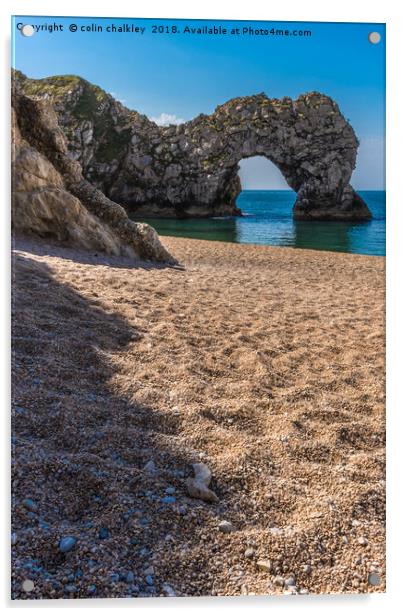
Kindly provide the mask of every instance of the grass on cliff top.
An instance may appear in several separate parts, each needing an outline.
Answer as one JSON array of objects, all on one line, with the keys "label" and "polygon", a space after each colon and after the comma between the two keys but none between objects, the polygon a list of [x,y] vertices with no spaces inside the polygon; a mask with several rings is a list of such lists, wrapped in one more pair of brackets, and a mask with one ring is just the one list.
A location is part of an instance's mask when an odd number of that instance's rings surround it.
[{"label": "grass on cliff top", "polygon": [[[65,109],[72,121],[63,126],[65,132],[70,124],[74,126],[84,120],[90,120],[94,127],[94,137],[98,142],[97,157],[99,161],[108,163],[117,158],[121,152],[128,145],[130,138],[130,133],[128,129],[118,132],[115,128],[108,113],[103,113],[102,103],[107,102],[109,98],[106,92],[99,87],[75,75],[68,75],[54,76],[41,79],[28,79],[21,73],[14,71],[15,78],[20,80],[26,94],[31,96],[48,97],[56,106],[60,110]],[[78,90],[79,95],[74,95],[74,90]],[[125,124],[122,119],[121,124]]]},{"label": "grass on cliff top", "polygon": [[24,82],[23,87],[26,94],[33,96],[42,96],[47,95],[56,103],[62,103],[70,92],[81,86],[82,92],[76,103],[72,105],[70,111],[72,115],[78,119],[92,119],[94,114],[98,111],[99,105],[107,99],[107,95],[105,91],[98,87],[75,75],[63,75],[61,76],[54,76],[41,79],[28,79]]}]

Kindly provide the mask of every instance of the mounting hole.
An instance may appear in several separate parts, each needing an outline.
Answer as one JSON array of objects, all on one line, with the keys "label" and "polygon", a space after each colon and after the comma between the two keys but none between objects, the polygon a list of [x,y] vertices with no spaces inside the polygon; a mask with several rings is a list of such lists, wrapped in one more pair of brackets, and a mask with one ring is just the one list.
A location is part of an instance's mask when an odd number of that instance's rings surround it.
[{"label": "mounting hole", "polygon": [[381,41],[381,37],[380,33],[373,31],[375,32],[370,32],[368,36],[369,42],[373,44],[377,44]]},{"label": "mounting hole", "polygon": [[26,592],[32,592],[34,589],[34,583],[32,580],[26,579],[25,579],[22,584],[22,589]]},{"label": "mounting hole", "polygon": [[32,37],[35,31],[33,26],[28,24],[21,26],[21,34],[26,37]]},{"label": "mounting hole", "polygon": [[371,572],[368,577],[368,583],[371,585],[376,586],[381,584],[381,578],[379,574],[375,572]]}]

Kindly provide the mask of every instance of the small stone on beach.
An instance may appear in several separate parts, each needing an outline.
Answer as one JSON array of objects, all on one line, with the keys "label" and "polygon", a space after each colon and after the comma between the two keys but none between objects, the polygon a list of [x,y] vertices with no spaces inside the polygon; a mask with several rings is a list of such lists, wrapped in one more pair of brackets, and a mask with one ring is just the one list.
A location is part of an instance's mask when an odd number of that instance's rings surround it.
[{"label": "small stone on beach", "polygon": [[269,572],[271,571],[271,562],[268,560],[261,560],[257,561],[257,567],[260,571]]},{"label": "small stone on beach", "polygon": [[296,581],[294,576],[292,575],[291,575],[287,577],[284,582],[287,587],[292,587],[296,585]]},{"label": "small stone on beach", "polygon": [[195,477],[187,479],[186,484],[188,494],[192,497],[209,502],[218,502],[218,496],[208,487],[211,480],[212,474],[207,465],[201,462],[202,463],[194,463],[193,466]]},{"label": "small stone on beach", "polygon": [[62,537],[59,543],[59,550],[64,553],[69,551],[73,549],[77,543],[77,539],[75,537],[71,536]]},{"label": "small stone on beach", "polygon": [[233,531],[234,529],[233,524],[232,526],[231,522],[224,520],[225,521],[221,521],[218,525],[219,530],[224,533],[229,533]]},{"label": "small stone on beach", "polygon": [[108,538],[109,536],[109,531],[106,527],[102,527],[99,531],[99,539],[103,540]]},{"label": "small stone on beach", "polygon": [[152,566],[150,566],[144,570],[144,574],[147,575],[153,575],[154,573],[154,567]]},{"label": "small stone on beach", "polygon": [[74,585],[66,585],[64,588],[65,592],[69,594],[73,594],[77,592],[77,587]]},{"label": "small stone on beach", "polygon": [[165,583],[165,584],[162,585],[162,590],[165,594],[166,596],[171,597],[175,597],[176,595],[175,591],[174,590],[170,585]]},{"label": "small stone on beach", "polygon": [[149,474],[153,475],[157,473],[157,469],[155,464],[153,460],[149,460],[145,465],[143,470]]},{"label": "small stone on beach", "polygon": [[23,503],[24,507],[30,511],[32,512],[36,512],[38,508],[37,506],[32,499],[28,498],[23,501]]}]

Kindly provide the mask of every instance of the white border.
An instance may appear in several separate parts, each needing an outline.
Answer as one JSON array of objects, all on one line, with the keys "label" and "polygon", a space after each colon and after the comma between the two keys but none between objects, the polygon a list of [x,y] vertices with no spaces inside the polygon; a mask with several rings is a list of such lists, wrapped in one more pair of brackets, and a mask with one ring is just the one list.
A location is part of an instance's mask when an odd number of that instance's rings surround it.
[{"label": "white border", "polygon": [[[15,613],[26,613],[26,609],[74,609],[76,614],[102,609],[133,609],[139,612],[153,613],[159,609],[170,615],[177,611],[190,610],[194,614],[226,609],[239,614],[250,609],[261,614],[269,610],[286,615],[296,611],[300,614],[350,614],[378,615],[379,611],[389,614],[400,609],[399,590],[402,575],[400,474],[401,464],[401,413],[399,380],[401,369],[398,363],[401,340],[400,316],[402,312],[398,281],[401,277],[401,253],[398,248],[402,241],[402,207],[399,184],[400,178],[402,132],[401,109],[402,93],[400,74],[402,58],[402,3],[390,0],[366,1],[337,0],[333,3],[314,0],[289,0],[271,5],[261,0],[248,0],[236,3],[232,0],[203,0],[198,4],[175,0],[163,1],[149,0],[143,4],[120,0],[114,0],[110,5],[91,0],[70,0],[64,3],[55,3],[48,0],[3,0],[0,10],[1,47],[6,51],[3,67],[2,107],[0,141],[1,145],[2,193],[1,207],[2,257],[1,277],[2,287],[2,350],[4,361],[1,373],[3,400],[3,430],[4,442],[2,466],[3,495],[1,544],[2,552],[0,579],[2,588],[2,602],[6,609],[13,609]],[[76,600],[9,602],[9,475],[8,469],[9,441],[8,409],[9,385],[9,247],[9,106],[10,18],[12,14],[143,17],[235,19],[306,21],[371,22],[387,24],[387,327],[387,457],[388,511],[387,536],[387,593],[382,595],[356,596],[287,597],[214,599]]]}]

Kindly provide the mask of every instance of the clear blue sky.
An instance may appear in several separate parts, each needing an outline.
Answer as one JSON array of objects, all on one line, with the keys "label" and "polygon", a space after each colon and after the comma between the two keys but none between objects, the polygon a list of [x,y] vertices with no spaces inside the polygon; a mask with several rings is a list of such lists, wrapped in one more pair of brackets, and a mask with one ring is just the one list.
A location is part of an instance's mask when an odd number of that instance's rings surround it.
[{"label": "clear blue sky", "polygon": [[[265,92],[270,97],[297,96],[302,93],[317,90],[333,97],[353,126],[361,142],[357,168],[354,173],[353,184],[358,189],[382,189],[384,185],[385,89],[385,26],[380,24],[343,24],[280,22],[256,22],[134,19],[50,17],[14,17],[13,66],[33,78],[64,74],[76,74],[98,85],[118,98],[128,107],[154,118],[163,119],[165,113],[177,120],[188,120],[202,112],[211,113],[215,107],[233,97]],[[294,36],[206,35],[184,34],[183,30],[186,25],[191,27],[220,25],[228,29],[248,27],[311,30],[311,37]],[[278,188],[286,186],[275,168],[266,161],[255,159],[243,162],[241,175],[246,188]],[[64,24],[64,32],[39,31],[29,38],[22,36],[17,29],[17,22],[38,25]],[[119,26],[126,24],[145,28],[145,34],[125,33],[106,33],[105,28],[112,25]],[[155,25],[176,26],[182,31],[175,34],[152,34],[151,29]],[[378,31],[383,38],[377,46],[368,42],[368,33]],[[81,26],[103,26],[103,32],[81,32]],[[78,32],[69,32],[70,23],[78,26]]]}]

